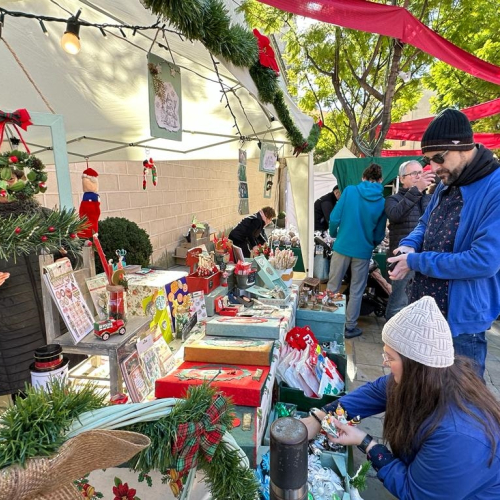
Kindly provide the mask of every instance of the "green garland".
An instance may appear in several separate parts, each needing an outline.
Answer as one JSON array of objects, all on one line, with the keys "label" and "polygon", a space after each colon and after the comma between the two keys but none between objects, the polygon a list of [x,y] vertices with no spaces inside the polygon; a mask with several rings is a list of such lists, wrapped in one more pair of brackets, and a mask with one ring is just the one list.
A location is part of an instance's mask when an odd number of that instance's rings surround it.
[{"label": "green garland", "polygon": [[20,255],[27,255],[31,253],[36,253],[43,249],[49,252],[54,252],[62,248],[69,252],[76,253],[81,249],[83,242],[77,235],[87,224],[85,219],[81,219],[74,209],[62,209],[48,212],[42,211],[35,213],[17,215],[12,214],[8,217],[0,219],[0,259],[6,260],[13,259]]},{"label": "green garland", "polygon": [[0,469],[15,464],[23,466],[29,458],[50,456],[54,454],[65,441],[65,435],[70,425],[81,413],[105,406],[105,394],[99,393],[96,385],[90,383],[81,388],[77,388],[57,379],[53,379],[47,391],[37,388],[27,386],[24,392],[26,397],[18,398],[15,405],[6,410],[0,417]]},{"label": "green garland", "polygon": [[[39,159],[32,155],[18,150],[4,152],[0,157],[0,197],[7,198],[8,201],[20,200],[24,200],[33,196],[39,193],[44,193],[46,189],[47,174],[44,172],[45,166]],[[10,180],[14,178],[18,178],[14,183]],[[25,169],[30,170],[26,175]]]},{"label": "green garland", "polygon": [[273,70],[262,66],[259,61],[259,49],[257,41],[252,32],[240,25],[230,25],[230,18],[224,4],[219,0],[142,0],[143,5],[157,15],[163,16],[177,29],[191,40],[199,40],[213,54],[222,56],[237,66],[249,68],[250,74],[257,87],[260,100],[264,103],[273,104],[280,120],[294,148],[294,154],[307,153],[314,149],[318,141],[321,130],[320,124],[314,124],[307,138],[303,137],[300,131],[293,121],[278,84],[277,77]]}]

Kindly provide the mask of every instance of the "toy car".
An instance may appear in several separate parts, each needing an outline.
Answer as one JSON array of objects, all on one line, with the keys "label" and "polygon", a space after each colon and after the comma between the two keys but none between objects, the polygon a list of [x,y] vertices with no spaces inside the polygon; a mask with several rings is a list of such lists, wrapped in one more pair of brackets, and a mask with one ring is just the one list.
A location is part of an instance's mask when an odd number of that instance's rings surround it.
[{"label": "toy car", "polygon": [[111,335],[118,333],[121,335],[125,334],[126,332],[125,324],[123,320],[108,319],[103,321],[95,322],[94,325],[94,334],[98,337],[105,341],[108,340]]}]

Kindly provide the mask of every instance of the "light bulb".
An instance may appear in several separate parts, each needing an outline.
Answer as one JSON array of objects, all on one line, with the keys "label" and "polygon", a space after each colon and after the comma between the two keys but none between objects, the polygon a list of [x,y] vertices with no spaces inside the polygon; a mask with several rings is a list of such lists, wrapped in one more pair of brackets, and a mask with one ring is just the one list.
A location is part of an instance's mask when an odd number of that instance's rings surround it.
[{"label": "light bulb", "polygon": [[79,10],[77,14],[69,19],[68,20],[65,32],[61,39],[61,47],[68,53],[74,55],[78,54],[81,48],[79,36],[80,25],[78,21],[78,18],[82,10]]},{"label": "light bulb", "polygon": [[69,32],[65,32],[61,39],[61,47],[68,53],[72,55],[76,55],[80,52],[81,46],[79,37],[73,33]]}]

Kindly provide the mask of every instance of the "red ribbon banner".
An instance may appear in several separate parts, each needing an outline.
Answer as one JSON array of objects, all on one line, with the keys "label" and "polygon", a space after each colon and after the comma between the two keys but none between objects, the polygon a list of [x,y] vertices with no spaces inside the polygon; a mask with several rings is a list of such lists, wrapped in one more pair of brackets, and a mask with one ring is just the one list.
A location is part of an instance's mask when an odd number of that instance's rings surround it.
[{"label": "red ribbon banner", "polygon": [[11,124],[15,129],[27,152],[30,153],[29,149],[24,140],[18,128],[18,126],[27,132],[28,126],[33,124],[31,121],[30,115],[26,109],[19,109],[11,113],[4,112],[0,110],[0,146],[2,145],[4,134],[6,124]]}]

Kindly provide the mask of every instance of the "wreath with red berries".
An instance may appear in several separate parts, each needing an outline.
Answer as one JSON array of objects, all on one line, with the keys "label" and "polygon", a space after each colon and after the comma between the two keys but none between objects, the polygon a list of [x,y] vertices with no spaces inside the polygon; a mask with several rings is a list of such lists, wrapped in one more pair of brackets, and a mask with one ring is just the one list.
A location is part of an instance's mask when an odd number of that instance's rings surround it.
[{"label": "wreath with red berries", "polygon": [[17,150],[4,152],[0,157],[0,197],[5,198],[9,201],[22,200],[30,198],[39,193],[44,193],[47,189],[46,185],[47,177],[45,170],[45,166],[36,156]]}]

